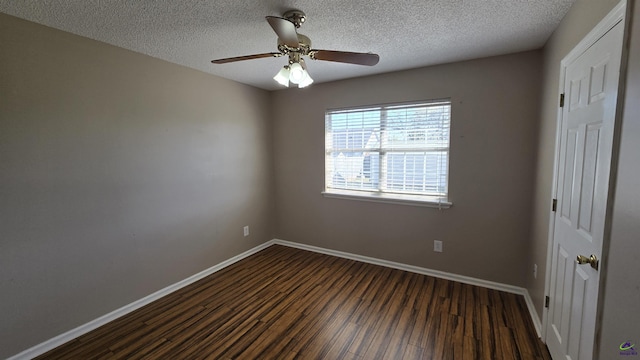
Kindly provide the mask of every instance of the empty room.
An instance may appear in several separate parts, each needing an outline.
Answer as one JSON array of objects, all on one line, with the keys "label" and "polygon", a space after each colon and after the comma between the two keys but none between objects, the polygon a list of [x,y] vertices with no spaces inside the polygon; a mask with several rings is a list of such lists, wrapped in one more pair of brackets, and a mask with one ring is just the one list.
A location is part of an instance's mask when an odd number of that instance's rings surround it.
[{"label": "empty room", "polygon": [[640,359],[640,7],[636,0],[564,0],[294,1],[0,1],[0,358],[12,359],[596,359]]}]

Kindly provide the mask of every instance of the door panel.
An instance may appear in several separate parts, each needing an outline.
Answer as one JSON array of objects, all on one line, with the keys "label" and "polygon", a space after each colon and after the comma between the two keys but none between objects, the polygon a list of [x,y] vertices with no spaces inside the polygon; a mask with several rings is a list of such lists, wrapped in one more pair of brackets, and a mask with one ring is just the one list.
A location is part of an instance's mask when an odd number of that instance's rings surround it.
[{"label": "door panel", "polygon": [[570,308],[568,303],[563,303],[559,301],[567,296],[563,293],[569,289],[565,286],[565,283],[570,281],[571,273],[573,270],[573,260],[569,258],[569,253],[558,244],[557,258],[556,262],[557,266],[557,270],[556,277],[557,281],[555,291],[558,296],[554,298],[555,302],[551,308],[554,310],[551,316],[552,321],[550,322],[556,337],[560,339],[566,338],[568,334],[570,314],[569,313]]},{"label": "door panel", "polygon": [[605,98],[605,90],[606,80],[605,82],[606,69],[610,59],[607,57],[600,63],[591,67],[590,88],[590,103],[595,103],[593,102],[599,101]]},{"label": "door panel", "polygon": [[574,173],[574,168],[576,152],[577,137],[578,133],[577,129],[568,129],[565,142],[566,146],[563,166],[566,170],[563,174],[563,189],[560,204],[562,219],[569,225],[571,224],[571,208],[572,204],[571,200],[573,191]]},{"label": "door panel", "polygon": [[581,348],[581,342],[583,314],[578,311],[585,309],[584,299],[587,299],[588,293],[587,289],[589,285],[589,276],[582,268],[578,267],[576,271],[576,275],[574,279],[573,294],[574,303],[571,307],[573,311],[571,315],[572,322],[571,323],[571,328],[576,330],[570,332],[570,338],[568,342],[569,346],[568,353],[570,359],[581,359],[579,352]]},{"label": "door panel", "polygon": [[600,144],[600,132],[601,124],[591,124],[586,129],[586,134],[584,154],[583,165],[581,191],[580,198],[579,219],[578,228],[583,231],[583,235],[587,240],[591,242],[593,206],[596,176],[598,144]]}]

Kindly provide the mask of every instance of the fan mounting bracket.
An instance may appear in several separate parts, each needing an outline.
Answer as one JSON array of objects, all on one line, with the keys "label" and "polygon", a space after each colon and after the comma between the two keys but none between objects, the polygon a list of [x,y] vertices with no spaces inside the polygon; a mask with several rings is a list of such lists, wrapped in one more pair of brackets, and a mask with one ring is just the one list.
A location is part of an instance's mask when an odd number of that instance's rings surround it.
[{"label": "fan mounting bracket", "polygon": [[305,22],[306,18],[306,14],[300,10],[288,10],[290,11],[286,11],[283,15],[283,18],[291,22],[295,25],[296,28],[300,28],[301,25]]}]

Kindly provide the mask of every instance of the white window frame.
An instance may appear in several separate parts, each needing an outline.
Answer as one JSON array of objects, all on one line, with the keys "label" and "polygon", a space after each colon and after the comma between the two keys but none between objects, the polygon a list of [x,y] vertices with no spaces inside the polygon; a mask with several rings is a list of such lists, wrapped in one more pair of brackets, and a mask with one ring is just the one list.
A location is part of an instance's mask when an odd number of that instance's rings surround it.
[{"label": "white window frame", "polygon": [[[451,99],[441,99],[407,103],[399,103],[327,110],[325,114],[325,185],[322,193],[325,197],[400,204],[431,207],[443,209],[449,208],[452,204],[448,197],[449,193],[448,185],[449,176],[451,113]],[[381,129],[385,128],[385,115],[389,109],[409,108],[419,106],[429,107],[447,105],[449,106],[448,130],[449,138],[445,146],[438,144],[437,151],[446,151],[446,165],[444,185],[444,192],[429,194],[398,193],[384,189],[386,180],[385,167],[386,163],[381,160],[377,172],[379,184],[377,188],[366,190],[339,189],[328,186],[328,178],[335,174],[333,170],[329,171],[330,156],[338,151],[329,146],[329,130],[332,115],[348,112],[371,111],[380,111],[379,125]],[[382,149],[382,138],[377,148],[380,159],[388,153],[402,153],[401,149]],[[424,152],[434,151],[434,147],[425,146],[416,150]],[[385,131],[380,131],[380,138],[384,136]],[[330,141],[333,145],[333,137]]]}]

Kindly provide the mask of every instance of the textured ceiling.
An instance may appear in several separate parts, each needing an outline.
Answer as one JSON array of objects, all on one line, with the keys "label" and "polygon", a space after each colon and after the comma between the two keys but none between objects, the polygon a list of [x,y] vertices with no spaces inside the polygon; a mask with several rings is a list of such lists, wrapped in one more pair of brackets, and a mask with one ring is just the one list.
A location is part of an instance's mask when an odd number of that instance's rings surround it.
[{"label": "textured ceiling", "polygon": [[0,12],[94,39],[264,89],[272,90],[281,88],[272,78],[286,62],[286,58],[268,58],[218,65],[211,64],[212,59],[276,51],[276,35],[265,20],[265,15],[280,16],[288,9],[301,9],[307,14],[307,20],[298,31],[310,37],[313,48],[361,52],[373,52],[380,55],[380,63],[373,67],[318,61],[307,61],[309,72],[316,83],[528,50],[541,48],[575,0],[413,0],[409,1],[363,0],[294,1],[290,0],[185,0],[179,1],[159,0],[0,0]]}]

